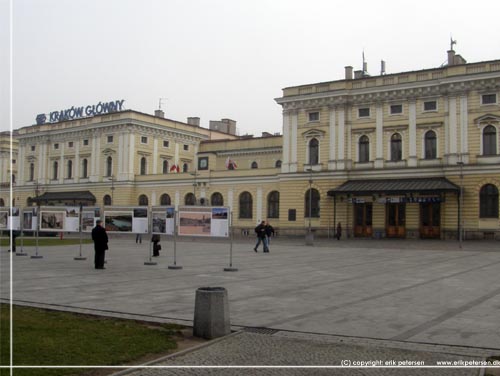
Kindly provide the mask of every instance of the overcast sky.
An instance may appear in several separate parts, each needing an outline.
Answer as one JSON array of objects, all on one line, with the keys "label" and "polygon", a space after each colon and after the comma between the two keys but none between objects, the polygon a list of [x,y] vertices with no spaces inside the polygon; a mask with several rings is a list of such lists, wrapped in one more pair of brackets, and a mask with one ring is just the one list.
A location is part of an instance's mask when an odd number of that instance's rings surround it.
[{"label": "overcast sky", "polygon": [[[346,64],[361,70],[363,49],[370,74],[379,75],[381,59],[386,60],[387,73],[392,73],[438,67],[445,62],[451,36],[458,41],[455,50],[469,62],[500,59],[500,0],[474,2],[442,1],[362,0],[352,1],[318,0],[0,0],[0,25],[2,56],[0,63],[1,131],[10,129],[9,112],[12,107],[12,125],[14,129],[34,124],[37,114],[122,99],[126,108],[152,114],[158,108],[159,98],[164,98],[162,106],[168,118],[185,122],[188,116],[200,116],[202,126],[208,127],[208,120],[235,119],[240,134],[260,135],[262,131],[282,132],[282,109],[273,99],[281,96],[283,87],[343,79]],[[9,51],[13,50],[11,70]],[[8,88],[12,78],[12,93]]]}]

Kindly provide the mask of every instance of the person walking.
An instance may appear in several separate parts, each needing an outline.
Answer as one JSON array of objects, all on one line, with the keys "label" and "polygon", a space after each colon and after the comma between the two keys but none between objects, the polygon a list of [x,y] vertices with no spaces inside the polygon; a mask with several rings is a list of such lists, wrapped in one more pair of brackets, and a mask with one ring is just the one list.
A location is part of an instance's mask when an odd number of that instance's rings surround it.
[{"label": "person walking", "polygon": [[340,240],[340,239],[342,232],[342,227],[340,222],[339,221],[336,229],[335,237],[338,239],[336,240]]},{"label": "person walking", "polygon": [[264,250],[265,251],[267,247],[266,242],[266,240],[265,221],[261,221],[261,223],[256,227],[255,228],[255,232],[257,235],[257,242],[254,248],[254,252],[258,252],[258,247],[262,241]]},{"label": "person walking", "polygon": [[264,252],[268,253],[269,252],[269,248],[271,236],[274,236],[275,232],[273,227],[270,225],[269,221],[266,221],[265,229],[266,237],[266,243],[264,248]]},{"label": "person walking", "polygon": [[143,244],[142,243],[142,235],[139,233],[137,233],[136,238],[136,244],[139,243]]},{"label": "person walking", "polygon": [[160,235],[156,234],[154,234],[151,239],[151,241],[153,244],[153,257],[159,257],[159,252],[161,249],[161,245],[159,244],[160,240]]},{"label": "person walking", "polygon": [[108,237],[105,228],[101,226],[102,222],[101,220],[97,220],[95,226],[92,231],[92,239],[94,242],[95,257],[94,260],[95,265],[95,269],[104,269],[105,255],[105,251],[108,250]]}]

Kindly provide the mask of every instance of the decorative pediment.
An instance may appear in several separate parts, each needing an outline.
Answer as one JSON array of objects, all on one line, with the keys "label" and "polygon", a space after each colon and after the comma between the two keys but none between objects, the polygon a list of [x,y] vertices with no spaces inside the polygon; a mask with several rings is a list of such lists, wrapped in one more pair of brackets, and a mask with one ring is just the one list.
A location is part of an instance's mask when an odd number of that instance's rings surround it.
[{"label": "decorative pediment", "polygon": [[109,148],[105,148],[103,151],[103,153],[105,156],[109,156],[117,153],[116,152],[114,149]]},{"label": "decorative pediment", "polygon": [[324,136],[326,132],[321,130],[315,129],[311,129],[307,131],[302,133],[302,135],[305,140],[309,140],[313,138],[322,139]]},{"label": "decorative pediment", "polygon": [[500,125],[500,117],[496,115],[491,114],[487,114],[473,120],[476,122],[476,123],[478,127],[483,126],[481,125],[493,124]]}]

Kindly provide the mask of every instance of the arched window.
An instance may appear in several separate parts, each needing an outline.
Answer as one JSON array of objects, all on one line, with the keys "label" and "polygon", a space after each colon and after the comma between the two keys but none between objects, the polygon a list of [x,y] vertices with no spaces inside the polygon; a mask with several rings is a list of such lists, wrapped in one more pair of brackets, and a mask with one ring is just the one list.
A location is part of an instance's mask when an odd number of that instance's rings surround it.
[{"label": "arched window", "polygon": [[168,160],[164,160],[163,162],[163,166],[162,170],[163,174],[167,174],[169,171],[169,165]]},{"label": "arched window", "polygon": [[187,172],[188,172],[188,165],[189,164],[185,163],[184,162],[183,167],[182,169],[184,173]]},{"label": "arched window", "polygon": [[30,163],[29,170],[29,181],[34,181],[34,163]]},{"label": "arched window", "polygon": [[111,177],[112,175],[112,157],[110,156],[108,156],[106,160],[106,175],[107,177]]},{"label": "arched window", "polygon": [[211,206],[222,206],[224,205],[222,193],[216,192],[211,195]]},{"label": "arched window", "polygon": [[67,163],[67,178],[70,179],[72,178],[72,164],[73,164],[72,160],[68,160]]},{"label": "arched window", "polygon": [[160,198],[160,205],[164,206],[168,206],[171,205],[171,199],[169,195],[167,194],[162,194]]},{"label": "arched window", "polygon": [[491,184],[486,184],[481,188],[480,193],[480,218],[499,218],[499,194],[498,190],[496,186]]},{"label": "arched window", "polygon": [[110,195],[105,195],[103,198],[103,204],[107,206],[113,205],[112,204],[112,200]]},{"label": "arched window", "polygon": [[146,175],[146,169],[147,165],[146,161],[147,162],[145,157],[142,157],[140,161],[140,175]]},{"label": "arched window", "polygon": [[434,131],[430,130],[425,133],[425,138],[424,142],[425,146],[425,159],[434,159],[437,157],[436,140],[436,134]]},{"label": "arched window", "polygon": [[194,194],[192,193],[187,193],[185,197],[185,205],[195,205],[196,203],[196,199]]},{"label": "arched window", "polygon": [[258,163],[255,161],[254,160],[251,164],[251,169],[257,169],[258,167]]},{"label": "arched window", "polygon": [[270,192],[267,198],[267,217],[270,218],[279,218],[279,201],[280,195],[278,191],[273,191],[271,192]]},{"label": "arched window", "polygon": [[364,135],[360,137],[359,142],[359,154],[358,158],[360,163],[364,163],[369,162],[369,157],[370,159],[369,152],[369,138],[365,135]]},{"label": "arched window", "polygon": [[282,161],[281,160],[277,160],[275,164],[276,169],[277,168],[281,168],[282,164]]},{"label": "arched window", "polygon": [[55,161],[53,163],[53,170],[52,179],[54,180],[58,179],[58,163],[59,162]]},{"label": "arched window", "polygon": [[319,144],[318,139],[314,138],[310,140],[309,145],[309,164],[311,165],[315,165],[319,163]]},{"label": "arched window", "polygon": [[493,125],[489,125],[484,128],[483,133],[483,155],[487,156],[488,155],[496,155],[497,153],[497,136],[496,129]]},{"label": "arched window", "polygon": [[141,196],[140,194],[138,201],[138,205],[143,206],[147,206],[148,204],[148,198],[147,196],[142,194]]},{"label": "arched window", "polygon": [[241,193],[239,197],[239,218],[242,219],[251,219],[253,215],[252,208],[253,210],[253,202],[252,195],[248,192],[244,191],[246,192]]},{"label": "arched window", "polygon": [[391,161],[401,161],[402,159],[402,139],[400,133],[396,133],[391,136],[391,143],[390,147],[391,155]]},{"label": "arched window", "polygon": [[[320,197],[319,193],[316,189],[312,188],[314,189],[306,191],[305,198],[305,210],[304,217],[307,218],[311,217],[312,218],[319,218],[320,216],[320,206],[319,208]],[[311,193],[312,190],[312,194]]]},{"label": "arched window", "polygon": [[5,205],[4,201],[1,197],[0,199],[0,207],[4,207]]},{"label": "arched window", "polygon": [[82,178],[87,178],[88,176],[88,161],[87,159],[83,159],[82,162]]},{"label": "arched window", "polygon": [[16,178],[15,174],[12,174],[11,176],[11,180],[12,184],[15,184],[16,182]]}]

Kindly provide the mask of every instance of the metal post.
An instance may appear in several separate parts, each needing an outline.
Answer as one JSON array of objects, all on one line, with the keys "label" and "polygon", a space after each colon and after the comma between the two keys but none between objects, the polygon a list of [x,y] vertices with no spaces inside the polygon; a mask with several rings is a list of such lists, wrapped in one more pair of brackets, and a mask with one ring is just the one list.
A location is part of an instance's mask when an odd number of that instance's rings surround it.
[{"label": "metal post", "polygon": [[229,228],[230,246],[230,258],[229,267],[224,268],[224,271],[233,272],[238,271],[238,269],[233,267],[232,264],[233,243],[232,228],[232,222],[233,214],[231,211],[229,219],[230,220],[229,224]]},{"label": "metal post", "polygon": [[39,259],[43,258],[43,256],[38,254],[39,242],[38,243],[39,237],[39,230],[41,223],[41,219],[40,206],[38,202],[37,209],[37,217],[36,236],[36,250],[35,255],[32,255],[31,258],[34,259]]},{"label": "metal post", "polygon": [[74,260],[86,260],[86,257],[83,257],[82,254],[82,228],[83,214],[82,212],[83,206],[84,205],[80,204],[80,210],[79,217],[80,215],[79,222],[79,238],[80,242],[79,247],[79,256],[75,257],[74,256]]},{"label": "metal post", "polygon": [[174,211],[174,264],[168,266],[168,269],[177,270],[182,269],[183,267],[179,265],[177,265],[176,260],[176,243],[177,229],[177,225],[178,211]]},{"label": "metal post", "polygon": [[460,169],[460,190],[459,211],[458,226],[459,234],[458,232],[459,244],[459,248],[462,249],[463,233],[463,195],[464,191],[463,186],[463,165],[464,165],[463,161],[460,161],[456,163],[459,165]]}]

